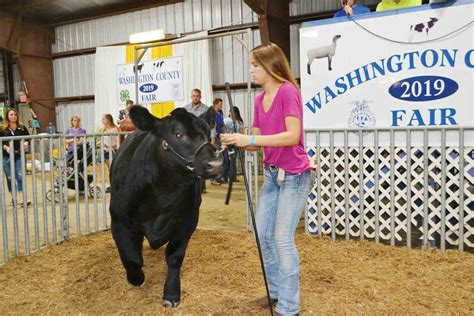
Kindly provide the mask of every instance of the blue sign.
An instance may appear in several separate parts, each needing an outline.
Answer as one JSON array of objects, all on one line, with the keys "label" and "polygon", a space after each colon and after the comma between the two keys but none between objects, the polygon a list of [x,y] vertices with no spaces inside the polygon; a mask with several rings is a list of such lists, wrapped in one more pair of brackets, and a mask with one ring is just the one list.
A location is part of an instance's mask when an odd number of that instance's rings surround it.
[{"label": "blue sign", "polygon": [[142,93],[151,93],[157,90],[159,86],[153,83],[148,83],[140,86],[139,89]]},{"label": "blue sign", "polygon": [[445,77],[437,76],[418,76],[404,79],[396,82],[389,87],[389,92],[392,97],[405,101],[412,101],[416,102],[427,101],[431,101],[445,98],[453,94],[458,90],[459,86],[456,81]]}]

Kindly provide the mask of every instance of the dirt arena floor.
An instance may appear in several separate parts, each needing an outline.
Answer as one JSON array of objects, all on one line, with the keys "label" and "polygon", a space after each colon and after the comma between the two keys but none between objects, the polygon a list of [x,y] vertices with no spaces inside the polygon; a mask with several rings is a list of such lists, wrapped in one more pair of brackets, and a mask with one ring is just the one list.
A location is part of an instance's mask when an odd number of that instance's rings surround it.
[{"label": "dirt arena floor", "polygon": [[[207,192],[203,197],[199,226],[190,243],[182,270],[182,303],[175,309],[162,308],[162,294],[166,269],[163,248],[153,252],[146,243],[144,249],[146,284],[143,288],[135,288],[128,284],[114,244],[109,231],[73,238],[58,245],[50,246],[30,256],[18,256],[0,267],[0,310],[2,314],[139,314],[162,315],[269,315],[268,310],[261,309],[252,302],[266,294],[255,242],[252,234],[246,231],[245,195],[242,181],[235,185],[230,205],[223,205],[227,186],[213,186],[208,183]],[[301,315],[320,314],[474,314],[474,254],[452,251],[442,254],[436,251],[425,251],[379,245],[366,241],[333,241],[328,238],[317,238],[304,234],[301,224],[296,238],[301,262]]]}]

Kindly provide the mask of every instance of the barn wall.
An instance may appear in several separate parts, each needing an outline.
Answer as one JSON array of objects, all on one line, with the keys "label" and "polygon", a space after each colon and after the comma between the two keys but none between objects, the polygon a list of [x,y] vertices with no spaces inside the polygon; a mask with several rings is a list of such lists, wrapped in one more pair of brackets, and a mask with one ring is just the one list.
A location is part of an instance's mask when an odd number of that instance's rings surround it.
[{"label": "barn wall", "polygon": [[95,121],[94,116],[94,101],[81,101],[77,102],[59,102],[56,108],[57,132],[63,132],[70,127],[70,119],[72,115],[78,115],[81,119],[81,125],[88,133],[92,133],[96,132],[94,124]]},{"label": "barn wall", "polygon": [[[257,17],[247,5],[241,0],[188,0],[182,3],[174,4],[66,25],[55,28],[56,41],[52,48],[55,53],[127,42],[130,34],[163,28],[166,33],[175,34],[204,30],[208,30],[225,26],[235,25],[257,21]],[[54,59],[54,69],[55,97],[94,95],[94,54]],[[235,83],[246,82],[248,74],[248,54],[236,39],[229,37],[213,39],[211,44],[213,65],[212,74],[213,84],[221,85],[226,82]],[[339,1],[333,0],[293,0],[290,4],[290,15],[295,16],[337,9]],[[299,32],[300,24],[295,24],[290,26],[291,42],[291,66],[295,76],[299,78]],[[260,37],[258,29],[252,32],[251,47],[260,44]],[[375,0],[359,1],[368,4],[379,2]],[[241,98],[242,92],[234,92],[235,98]],[[204,100],[209,103],[213,100]],[[78,102],[79,106],[84,102]]]}]

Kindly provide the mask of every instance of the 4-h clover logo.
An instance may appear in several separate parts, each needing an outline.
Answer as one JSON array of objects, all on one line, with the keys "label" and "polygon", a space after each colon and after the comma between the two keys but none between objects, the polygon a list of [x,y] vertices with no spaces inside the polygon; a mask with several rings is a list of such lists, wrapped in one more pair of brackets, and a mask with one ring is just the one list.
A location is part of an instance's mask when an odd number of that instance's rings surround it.
[{"label": "4-h clover logo", "polygon": [[124,102],[130,99],[130,94],[128,90],[121,90],[120,93],[120,99],[123,103]]}]

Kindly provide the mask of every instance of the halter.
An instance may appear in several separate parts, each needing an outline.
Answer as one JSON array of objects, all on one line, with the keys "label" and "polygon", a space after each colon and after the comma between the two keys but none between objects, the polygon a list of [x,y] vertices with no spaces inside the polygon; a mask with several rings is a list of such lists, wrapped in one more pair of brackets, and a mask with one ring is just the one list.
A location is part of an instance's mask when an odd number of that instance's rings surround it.
[{"label": "halter", "polygon": [[161,143],[163,149],[167,151],[169,150],[170,151],[177,156],[177,157],[186,162],[186,167],[192,172],[194,172],[195,166],[194,167],[195,158],[198,153],[204,146],[208,144],[212,146],[210,142],[205,142],[200,145],[195,151],[192,156],[191,159],[187,158],[179,153],[164,139],[163,139]]}]

